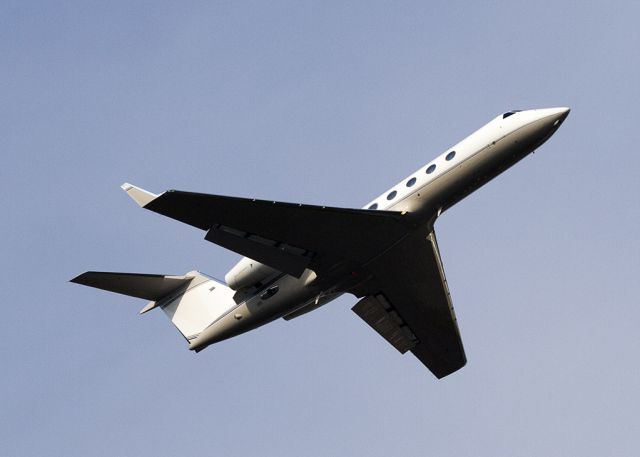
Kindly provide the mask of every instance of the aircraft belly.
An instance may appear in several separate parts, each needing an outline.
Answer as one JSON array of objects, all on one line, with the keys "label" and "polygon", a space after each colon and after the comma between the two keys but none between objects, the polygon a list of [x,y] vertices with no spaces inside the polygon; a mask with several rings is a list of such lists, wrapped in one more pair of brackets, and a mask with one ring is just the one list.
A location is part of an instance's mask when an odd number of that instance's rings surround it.
[{"label": "aircraft belly", "polygon": [[313,287],[304,287],[304,281],[285,274],[281,279],[273,283],[269,287],[278,286],[277,294],[263,298],[265,290],[259,292],[222,316],[208,327],[196,338],[190,343],[190,349],[199,351],[210,345],[236,336],[264,325],[292,312],[311,300],[319,293]]}]

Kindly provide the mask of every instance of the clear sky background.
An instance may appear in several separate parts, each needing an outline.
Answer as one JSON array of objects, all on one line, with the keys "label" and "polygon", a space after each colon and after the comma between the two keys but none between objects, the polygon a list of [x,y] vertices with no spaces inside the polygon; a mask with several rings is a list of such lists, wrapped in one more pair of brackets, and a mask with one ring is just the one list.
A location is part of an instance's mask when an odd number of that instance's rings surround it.
[{"label": "clear sky background", "polygon": [[[640,2],[449,2],[444,6],[415,1],[319,2],[5,2],[0,3],[0,223],[2,302],[0,361],[0,455],[7,456],[235,456],[444,455],[467,456],[636,456],[640,454],[640,286],[640,162],[638,146],[640,86]],[[348,296],[292,322],[279,321],[194,355],[162,313],[136,314],[146,302],[67,283],[86,269],[181,274],[195,268],[221,278],[239,257],[205,241],[198,230],[140,209],[118,188],[126,180],[156,192],[173,189],[358,208],[503,111],[552,106],[571,106],[572,113],[554,137],[534,154],[447,212],[435,225],[469,361],[464,369],[438,382],[412,355],[401,356],[349,310],[356,300]]]}]

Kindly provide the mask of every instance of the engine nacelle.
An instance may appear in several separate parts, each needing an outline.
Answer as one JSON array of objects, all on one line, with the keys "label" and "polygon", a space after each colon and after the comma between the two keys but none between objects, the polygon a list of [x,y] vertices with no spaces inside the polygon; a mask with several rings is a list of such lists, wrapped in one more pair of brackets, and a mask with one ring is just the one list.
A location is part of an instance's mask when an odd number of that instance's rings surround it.
[{"label": "engine nacelle", "polygon": [[228,286],[234,290],[238,290],[255,286],[277,272],[277,270],[248,258],[242,258],[225,276],[225,280]]}]

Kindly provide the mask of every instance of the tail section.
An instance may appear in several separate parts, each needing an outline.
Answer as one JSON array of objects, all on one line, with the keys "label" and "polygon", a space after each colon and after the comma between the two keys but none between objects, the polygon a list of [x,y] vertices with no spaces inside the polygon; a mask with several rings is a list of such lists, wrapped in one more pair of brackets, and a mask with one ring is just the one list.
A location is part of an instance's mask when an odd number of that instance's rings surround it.
[{"label": "tail section", "polygon": [[139,313],[145,313],[157,307],[161,308],[186,339],[190,340],[194,338],[213,322],[236,306],[233,297],[234,291],[228,287],[196,271],[190,272],[183,276],[172,276],[148,274],[97,272],[90,271],[82,274],[71,280],[71,282],[144,299],[151,300]]},{"label": "tail section", "polygon": [[150,274],[123,273],[107,272],[98,272],[90,271],[82,274],[71,280],[71,282],[135,297],[156,301],[160,300],[172,292],[185,286],[191,282],[194,276],[170,276]]}]

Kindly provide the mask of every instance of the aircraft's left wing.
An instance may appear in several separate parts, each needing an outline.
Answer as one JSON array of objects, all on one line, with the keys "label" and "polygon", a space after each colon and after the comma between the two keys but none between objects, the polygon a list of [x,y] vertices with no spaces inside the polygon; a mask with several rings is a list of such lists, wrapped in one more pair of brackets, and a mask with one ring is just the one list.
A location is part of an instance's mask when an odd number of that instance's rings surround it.
[{"label": "aircraft's left wing", "polygon": [[463,367],[467,362],[457,323],[434,232],[427,235],[415,233],[366,266],[372,273],[372,279],[354,291],[358,296],[366,296],[352,308],[355,312],[400,352],[404,353],[410,350],[436,377],[441,378]]},{"label": "aircraft's left wing", "polygon": [[258,200],[170,190],[160,195],[153,194],[126,183],[122,188],[142,207],[207,231],[205,239],[296,277],[300,276],[307,266],[312,267],[319,274],[338,265],[361,265],[409,233],[407,217],[398,212],[349,209]]}]

